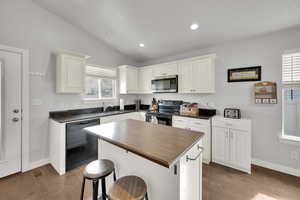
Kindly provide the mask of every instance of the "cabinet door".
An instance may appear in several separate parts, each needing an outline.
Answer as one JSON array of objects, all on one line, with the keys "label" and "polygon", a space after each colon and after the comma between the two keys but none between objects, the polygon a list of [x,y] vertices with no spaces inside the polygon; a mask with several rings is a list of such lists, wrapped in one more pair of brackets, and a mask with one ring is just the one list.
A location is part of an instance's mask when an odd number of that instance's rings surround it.
[{"label": "cabinet door", "polygon": [[227,128],[213,126],[212,137],[212,159],[213,161],[221,164],[225,164],[228,163],[229,155],[229,132]]},{"label": "cabinet door", "polygon": [[204,125],[200,123],[195,122],[191,122],[189,128],[194,131],[203,132],[205,134],[202,140],[202,144],[204,149],[203,156],[203,162],[209,164],[211,160],[211,138],[210,127],[206,125]]},{"label": "cabinet door", "polygon": [[179,81],[179,92],[182,93],[192,93],[193,91],[193,86],[192,77],[193,79],[192,72],[192,66],[190,62],[184,62],[179,65],[179,74],[180,72]]},{"label": "cabinet door", "polygon": [[141,69],[140,68],[139,73],[138,79],[139,85],[138,83],[139,87],[139,93],[150,93],[148,94],[152,93],[151,83],[152,79],[152,68],[147,68],[145,67]]},{"label": "cabinet door", "polygon": [[192,79],[191,77],[193,88],[193,92],[195,93],[199,93],[214,92],[214,71],[212,68],[212,62],[210,58],[206,58],[208,59],[203,59],[197,60],[191,63],[192,73]]},{"label": "cabinet door", "polygon": [[230,129],[230,164],[234,166],[234,167],[241,168],[249,172],[250,172],[251,160],[250,134],[246,131],[239,130],[235,129]]},{"label": "cabinet door", "polygon": [[[196,144],[195,146],[190,149],[180,160],[180,171],[179,169],[180,175],[180,200],[201,200],[202,198],[202,186],[201,182],[202,178],[202,159],[201,150],[198,149]],[[191,159],[195,159],[193,160],[189,160]]]},{"label": "cabinet door", "polygon": [[132,67],[128,67],[126,71],[127,79],[126,77],[127,85],[127,93],[137,93],[138,91],[138,71],[137,69]]},{"label": "cabinet door", "polygon": [[154,77],[167,76],[173,75],[177,75],[178,73],[178,67],[177,63],[166,63],[164,64],[156,65],[153,69],[153,73]]},{"label": "cabinet door", "polygon": [[84,75],[85,59],[80,57],[73,56],[67,55],[61,55],[61,59],[59,60],[62,62],[57,64],[60,65],[61,70],[60,73],[61,81],[58,83],[61,84],[58,88],[60,88],[58,92],[67,93],[79,93],[83,92],[84,88]]}]

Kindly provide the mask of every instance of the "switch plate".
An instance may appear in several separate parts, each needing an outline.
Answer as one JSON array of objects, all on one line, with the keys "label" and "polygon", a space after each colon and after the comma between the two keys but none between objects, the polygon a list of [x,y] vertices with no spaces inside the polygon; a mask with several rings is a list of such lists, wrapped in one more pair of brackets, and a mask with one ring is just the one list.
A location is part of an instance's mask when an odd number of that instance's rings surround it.
[{"label": "switch plate", "polygon": [[292,151],[291,154],[291,159],[294,160],[298,160],[298,153],[296,151]]}]

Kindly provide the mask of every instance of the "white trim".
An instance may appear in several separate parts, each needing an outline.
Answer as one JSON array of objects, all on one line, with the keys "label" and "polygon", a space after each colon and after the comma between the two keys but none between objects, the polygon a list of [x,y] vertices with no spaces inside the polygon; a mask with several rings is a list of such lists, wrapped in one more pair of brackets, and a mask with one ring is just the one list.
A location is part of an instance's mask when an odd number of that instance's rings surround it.
[{"label": "white trim", "polygon": [[50,159],[48,158],[46,159],[42,159],[38,161],[32,162],[29,167],[28,170],[31,170],[42,166],[46,165],[50,163]]},{"label": "white trim", "polygon": [[55,55],[65,54],[74,56],[81,57],[85,59],[88,59],[92,56],[88,56],[88,55],[76,52],[67,50],[60,49],[55,52],[57,54]]},{"label": "white trim", "polygon": [[295,176],[300,177],[300,169],[297,169],[285,166],[278,164],[273,163],[253,158],[252,160],[252,164],[266,168],[281,172],[287,174]]},{"label": "white trim", "polygon": [[283,51],[283,55],[290,54],[299,53],[300,51],[300,49],[290,49],[292,50],[287,50]]},{"label": "white trim", "polygon": [[21,170],[23,172],[27,171],[30,167],[29,154],[29,148],[30,150],[29,143],[29,52],[28,50],[11,47],[3,45],[0,45],[0,50],[5,51],[11,52],[18,53],[22,55],[22,143],[21,141],[22,149]]},{"label": "white trim", "polygon": [[300,145],[300,139],[299,137],[284,135],[285,134],[281,134],[280,136],[279,134],[279,140],[281,143],[293,145]]}]

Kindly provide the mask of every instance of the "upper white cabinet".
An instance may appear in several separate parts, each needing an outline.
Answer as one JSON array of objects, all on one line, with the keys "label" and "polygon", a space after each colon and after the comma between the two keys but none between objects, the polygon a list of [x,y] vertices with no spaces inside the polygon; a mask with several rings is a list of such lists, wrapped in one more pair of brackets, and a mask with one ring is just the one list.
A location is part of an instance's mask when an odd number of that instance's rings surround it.
[{"label": "upper white cabinet", "polygon": [[215,93],[215,54],[208,55],[192,58],[166,63],[156,65],[141,67],[134,67],[125,65],[119,67],[120,87],[120,94],[145,94],[152,93],[151,80],[157,77],[178,75],[178,81],[179,93]]},{"label": "upper white cabinet", "polygon": [[152,82],[153,71],[152,67],[141,67],[139,70],[138,74],[139,92],[140,93],[144,94],[148,94],[152,93],[151,80]]},{"label": "upper white cabinet", "polygon": [[119,80],[120,94],[135,94],[139,93],[138,80],[138,68],[136,67],[125,65],[119,67]]},{"label": "upper white cabinet", "polygon": [[80,93],[84,92],[84,74],[86,62],[87,56],[72,53],[64,52],[60,52],[57,54],[56,73],[56,92],[59,93]]},{"label": "upper white cabinet", "polygon": [[173,116],[172,121],[172,126],[174,127],[186,129],[204,133],[204,136],[202,140],[202,144],[204,148],[203,157],[203,162],[207,164],[209,164],[211,161],[211,120],[202,119],[192,118],[187,117]]},{"label": "upper white cabinet", "polygon": [[243,171],[251,174],[251,120],[245,119],[229,119],[221,117],[214,117],[212,123],[212,160],[217,163]]},{"label": "upper white cabinet", "polygon": [[166,63],[153,66],[153,76],[156,77],[164,76],[177,75],[178,73],[178,66],[177,62],[174,62],[170,63]]},{"label": "upper white cabinet", "polygon": [[179,67],[179,92],[182,93],[214,93],[215,91],[215,55],[209,55],[207,56],[200,57],[189,59],[184,60],[178,62]]}]

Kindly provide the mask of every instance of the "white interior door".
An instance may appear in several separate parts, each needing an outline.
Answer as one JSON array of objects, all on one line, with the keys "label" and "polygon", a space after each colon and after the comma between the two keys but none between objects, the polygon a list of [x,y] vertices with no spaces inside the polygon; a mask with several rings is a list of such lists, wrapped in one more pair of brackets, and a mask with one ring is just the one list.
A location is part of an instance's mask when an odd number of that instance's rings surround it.
[{"label": "white interior door", "polygon": [[0,147],[0,177],[2,177],[21,171],[21,104],[21,72],[22,58],[21,54],[5,51],[0,50],[1,81],[1,112]]}]

